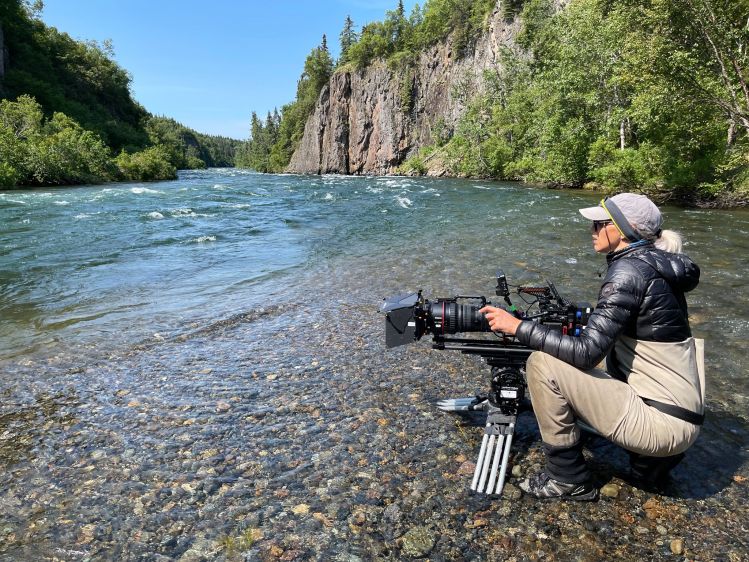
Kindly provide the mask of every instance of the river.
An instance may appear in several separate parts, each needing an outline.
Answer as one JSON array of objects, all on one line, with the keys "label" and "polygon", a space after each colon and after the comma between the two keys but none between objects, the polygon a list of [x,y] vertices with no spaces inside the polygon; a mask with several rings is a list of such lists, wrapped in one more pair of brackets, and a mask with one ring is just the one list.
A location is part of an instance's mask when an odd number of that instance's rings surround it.
[{"label": "river", "polygon": [[[595,300],[603,259],[592,251],[588,225],[575,209],[596,204],[598,196],[583,191],[553,191],[500,182],[416,178],[263,175],[232,169],[181,172],[178,181],[0,192],[0,392],[0,507],[0,556],[34,559],[229,557],[239,552],[318,559],[376,551],[381,558],[401,557],[409,520],[427,516],[436,508],[395,501],[401,493],[432,497],[413,485],[414,476],[428,488],[464,454],[472,458],[476,437],[464,435],[428,405],[443,393],[471,394],[482,387],[480,366],[465,358],[429,351],[426,343],[386,352],[378,306],[384,296],[421,288],[428,297],[493,293],[495,269],[502,268],[511,284],[552,282],[571,300]],[[701,284],[688,298],[694,334],[707,340],[709,422],[697,460],[725,451],[733,457],[722,472],[684,472],[684,495],[702,499],[723,493],[734,474],[746,474],[746,413],[749,409],[746,335],[749,331],[749,211],[664,208],[666,226],[684,233],[687,252],[703,269]],[[470,540],[449,539],[454,517],[449,510],[426,526],[438,536],[432,555],[470,551]],[[436,435],[415,444],[409,437],[424,434],[427,420]],[[728,503],[745,506],[746,487]],[[644,546],[635,539],[630,555],[642,555]],[[374,466],[400,474],[387,480]],[[445,450],[435,456],[421,449],[427,446]],[[526,436],[527,449],[537,434]]]}]

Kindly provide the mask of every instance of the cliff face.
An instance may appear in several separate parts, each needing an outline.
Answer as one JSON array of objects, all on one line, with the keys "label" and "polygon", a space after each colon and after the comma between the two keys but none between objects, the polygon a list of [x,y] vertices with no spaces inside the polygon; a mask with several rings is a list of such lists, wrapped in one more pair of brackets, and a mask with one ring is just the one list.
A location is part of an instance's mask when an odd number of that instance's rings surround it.
[{"label": "cliff face", "polygon": [[[390,70],[385,63],[379,62],[363,70],[336,73],[321,93],[314,111],[307,121],[303,137],[286,170],[291,173],[390,174],[406,158],[423,146],[433,144],[433,132],[437,123],[451,130],[463,114],[470,99],[484,88],[483,72],[500,69],[500,50],[512,42],[519,23],[505,21],[496,8],[491,17],[488,30],[477,42],[473,53],[458,60],[450,42],[436,46],[421,54],[415,67],[409,72]],[[410,105],[407,97],[410,91]]]}]

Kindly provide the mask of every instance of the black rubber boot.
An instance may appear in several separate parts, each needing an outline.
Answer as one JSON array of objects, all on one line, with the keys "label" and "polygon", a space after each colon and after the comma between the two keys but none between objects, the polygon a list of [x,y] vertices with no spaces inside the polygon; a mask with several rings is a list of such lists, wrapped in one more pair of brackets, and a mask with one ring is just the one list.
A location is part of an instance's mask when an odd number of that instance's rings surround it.
[{"label": "black rubber boot", "polygon": [[561,482],[579,484],[590,480],[590,475],[582,451],[583,446],[582,441],[572,446],[566,447],[556,447],[543,443],[543,448],[546,458],[546,471],[552,478]]},{"label": "black rubber boot", "polygon": [[684,458],[684,453],[667,457],[649,457],[634,452],[630,452],[630,475],[635,484],[641,487],[650,489],[662,487],[668,483],[669,475],[672,469],[676,467]]}]

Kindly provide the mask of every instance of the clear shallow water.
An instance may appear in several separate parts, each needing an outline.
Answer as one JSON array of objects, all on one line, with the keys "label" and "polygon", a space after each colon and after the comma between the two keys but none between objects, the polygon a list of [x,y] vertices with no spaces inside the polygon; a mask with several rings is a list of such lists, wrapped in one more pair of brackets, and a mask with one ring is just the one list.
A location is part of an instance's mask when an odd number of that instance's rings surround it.
[{"label": "clear shallow water", "polygon": [[[586,225],[574,209],[595,203],[598,197],[580,192],[554,192],[495,182],[390,178],[268,176],[226,169],[182,173],[179,181],[23,191],[0,192],[0,358],[68,352],[78,347],[119,350],[142,342],[184,334],[247,311],[297,300],[325,303],[342,298],[374,303],[389,292],[417,288],[442,296],[462,292],[491,294],[493,270],[503,267],[511,283],[551,279],[579,301],[594,298],[602,259],[591,251]],[[683,231],[688,241],[686,250],[704,269],[701,286],[689,299],[697,333],[723,342],[721,349],[708,348],[724,376],[746,394],[743,341],[749,327],[748,261],[749,215],[746,211],[689,210],[666,208],[667,226]]]},{"label": "clear shallow water", "polygon": [[[265,176],[230,169],[183,173],[176,182],[0,192],[0,371],[3,399],[0,403],[0,526],[7,546],[0,549],[18,559],[103,557],[141,560],[157,553],[175,557],[206,541],[213,545],[248,528],[264,529],[268,538],[298,532],[326,552],[354,539],[361,548],[392,546],[379,527],[358,537],[348,536],[350,504],[357,503],[362,470],[382,482],[405,467],[414,471],[375,492],[392,503],[428,484],[444,491],[443,504],[464,503],[462,479],[442,483],[439,476],[459,468],[448,459],[473,454],[476,444],[435,414],[426,401],[452,395],[469,395],[482,388],[481,367],[462,357],[428,350],[428,343],[385,352],[378,306],[384,296],[421,287],[429,297],[493,293],[495,269],[502,266],[511,284],[534,283],[549,278],[571,300],[591,300],[596,296],[603,259],[591,250],[588,227],[575,209],[596,204],[598,197],[582,192],[558,192],[492,182],[431,179]],[[667,225],[687,235],[687,251],[703,268],[702,284],[689,298],[694,332],[708,340],[710,418],[684,478],[699,497],[715,495],[743,464],[746,454],[747,366],[749,212],[666,208]],[[337,539],[288,516],[299,503],[326,513],[339,533]],[[412,508],[400,504],[409,521],[437,517],[444,511],[425,503]],[[445,511],[433,525],[461,526]],[[721,472],[709,462],[730,456]]]}]

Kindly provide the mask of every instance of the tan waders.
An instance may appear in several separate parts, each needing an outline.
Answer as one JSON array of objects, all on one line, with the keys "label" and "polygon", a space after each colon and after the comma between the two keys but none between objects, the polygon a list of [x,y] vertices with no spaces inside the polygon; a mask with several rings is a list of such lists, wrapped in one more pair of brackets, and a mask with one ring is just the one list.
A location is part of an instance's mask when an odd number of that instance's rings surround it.
[{"label": "tan waders", "polygon": [[619,380],[604,370],[596,368],[584,371],[542,352],[534,352],[527,361],[526,370],[528,387],[547,456],[547,470],[552,477],[562,482],[583,482],[589,477],[581,451],[580,430],[575,420],[581,419],[611,441],[632,452],[649,457],[672,457],[685,451],[697,438],[700,426],[666,413],[642,401],[647,398],[701,415],[704,396],[704,382],[700,343],[692,338],[676,343],[643,342],[622,336],[617,342],[611,356],[615,374],[624,380]]}]

